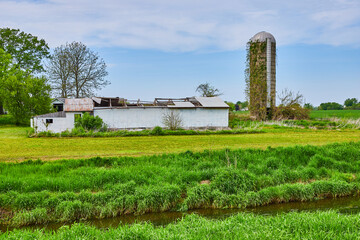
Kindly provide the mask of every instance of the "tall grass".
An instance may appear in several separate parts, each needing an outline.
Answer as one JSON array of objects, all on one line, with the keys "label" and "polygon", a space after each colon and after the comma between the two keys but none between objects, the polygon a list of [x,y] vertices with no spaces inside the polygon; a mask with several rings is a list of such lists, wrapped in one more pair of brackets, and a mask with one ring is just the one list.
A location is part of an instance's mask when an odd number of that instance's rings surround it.
[{"label": "tall grass", "polygon": [[104,230],[91,226],[83,224],[75,224],[70,227],[66,226],[62,227],[56,232],[41,230],[15,230],[1,234],[0,239],[358,239],[360,234],[360,215],[342,215],[332,211],[314,213],[306,212],[297,213],[295,212],[273,216],[265,216],[250,214],[238,214],[222,220],[212,220],[201,217],[197,215],[187,215],[176,223],[170,224],[164,227],[155,227],[149,223],[145,223],[121,226]]},{"label": "tall grass", "polygon": [[0,222],[21,225],[35,223],[31,216],[38,213],[40,221],[65,221],[83,219],[109,217],[132,213],[158,212],[172,210],[184,210],[196,208],[240,208],[292,201],[307,201],[320,198],[345,196],[358,194],[360,190],[360,142],[327,145],[322,147],[308,146],[269,148],[265,150],[247,149],[195,152],[188,151],[180,154],[167,154],[142,157],[96,158],[47,162],[38,160],[18,163],[0,163],[0,207],[12,213],[2,218]]}]

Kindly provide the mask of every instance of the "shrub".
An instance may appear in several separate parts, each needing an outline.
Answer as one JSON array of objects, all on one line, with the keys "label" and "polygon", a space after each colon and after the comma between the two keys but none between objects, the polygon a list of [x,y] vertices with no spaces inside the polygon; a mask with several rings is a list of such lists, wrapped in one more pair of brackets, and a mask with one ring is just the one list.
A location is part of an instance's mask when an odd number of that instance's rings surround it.
[{"label": "shrub", "polygon": [[281,105],[279,106],[274,108],[272,119],[273,117],[273,120],[279,120],[292,119],[296,120],[309,119],[310,115],[310,110],[302,107],[301,106],[300,104],[294,104],[289,106]]},{"label": "shrub", "polygon": [[106,128],[104,122],[103,124],[103,120],[98,116],[93,116],[86,112],[86,113],[83,114],[82,117],[76,118],[75,123],[75,127],[78,128],[82,128],[86,130],[86,131],[95,130],[101,130],[105,128]]},{"label": "shrub", "polygon": [[164,131],[163,130],[160,126],[157,126],[153,128],[150,134],[153,135],[157,136],[164,135]]}]

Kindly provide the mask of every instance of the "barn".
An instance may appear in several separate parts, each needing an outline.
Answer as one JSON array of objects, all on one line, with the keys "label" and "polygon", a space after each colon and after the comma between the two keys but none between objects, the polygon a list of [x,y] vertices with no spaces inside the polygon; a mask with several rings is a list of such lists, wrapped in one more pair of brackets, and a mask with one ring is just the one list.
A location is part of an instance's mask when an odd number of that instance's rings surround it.
[{"label": "barn", "polygon": [[[82,116],[83,113],[88,112],[92,115],[99,116],[110,129],[148,129],[156,126],[167,127],[164,123],[164,117],[168,116],[171,114],[176,115],[181,121],[181,127],[185,129],[197,129],[206,128],[204,129],[224,128],[228,127],[228,119],[229,107],[220,97],[197,97],[175,98],[157,98],[153,101],[130,100],[122,98],[98,97],[92,98],[64,99],[56,99],[56,109],[62,109],[62,111],[35,116],[31,120],[31,125],[36,132],[49,131],[57,133],[74,128],[75,119]],[[60,105],[63,101],[63,106]]]}]

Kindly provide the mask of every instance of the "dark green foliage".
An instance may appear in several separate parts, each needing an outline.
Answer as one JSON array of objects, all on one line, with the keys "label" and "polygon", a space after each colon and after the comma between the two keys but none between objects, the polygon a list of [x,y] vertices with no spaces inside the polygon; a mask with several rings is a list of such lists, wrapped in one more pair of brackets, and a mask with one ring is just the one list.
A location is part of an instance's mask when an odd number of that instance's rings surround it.
[{"label": "dark green foliage", "polygon": [[343,143],[319,147],[309,146],[270,148],[266,150],[247,149],[195,152],[188,151],[180,154],[167,154],[154,156],[113,158],[96,158],[72,160],[61,160],[52,162],[32,161],[17,163],[0,163],[0,208],[8,210],[14,215],[9,219],[5,217],[0,218],[0,222],[22,225],[38,222],[61,221],[118,216],[124,214],[182,210],[205,207],[218,208],[240,208],[292,201],[307,201],[319,198],[346,196],[360,193],[360,143]]},{"label": "dark green foliage", "polygon": [[15,122],[14,118],[10,115],[0,115],[0,125],[14,125],[15,123]]},{"label": "dark green foliage", "polygon": [[349,98],[345,100],[344,105],[345,107],[349,108],[354,107],[359,103],[358,100],[359,99],[353,98]]},{"label": "dark green foliage", "polygon": [[254,190],[254,177],[246,173],[247,172],[240,171],[236,169],[231,168],[227,168],[218,172],[213,181],[212,186],[217,189],[226,194],[236,194],[241,192],[245,192]]},{"label": "dark green foliage", "polygon": [[326,103],[321,103],[319,107],[319,110],[342,110],[343,108],[344,107],[340,104],[335,102],[328,102]]},{"label": "dark green foliage", "polygon": [[164,135],[164,131],[163,130],[160,126],[157,126],[153,128],[150,134],[153,135],[157,136]]},{"label": "dark green foliage", "polygon": [[105,130],[106,128],[104,124],[102,119],[98,116],[95,116],[91,115],[87,112],[85,112],[82,116],[75,119],[75,128],[79,128],[77,129],[81,132],[84,132],[80,130],[84,129],[86,131],[92,131],[97,130],[97,131],[101,130]]},{"label": "dark green foliage", "polygon": [[29,125],[31,116],[47,113],[51,111],[51,102],[50,93],[51,89],[47,82],[47,79],[43,77],[34,77],[26,73],[18,70],[15,74],[8,77],[3,81],[2,87],[0,90],[2,93],[2,98],[5,108],[10,112],[14,119],[16,124],[22,124]]},{"label": "dark green foliage", "polygon": [[42,72],[44,69],[42,65],[42,59],[49,57],[49,48],[47,44],[44,39],[39,39],[35,36],[23,32],[18,29],[0,28],[0,49],[2,49],[13,57],[15,66],[23,70],[27,70],[31,72]]}]

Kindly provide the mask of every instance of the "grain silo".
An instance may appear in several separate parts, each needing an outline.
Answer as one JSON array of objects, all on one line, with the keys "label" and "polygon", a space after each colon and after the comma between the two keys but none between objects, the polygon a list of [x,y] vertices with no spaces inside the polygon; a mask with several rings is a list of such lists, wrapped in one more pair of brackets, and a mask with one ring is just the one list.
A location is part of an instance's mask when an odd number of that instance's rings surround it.
[{"label": "grain silo", "polygon": [[251,116],[259,120],[263,120],[271,118],[273,108],[275,107],[276,89],[276,42],[274,36],[268,32],[262,31],[253,36],[248,43],[248,90],[250,103],[249,106]]}]

